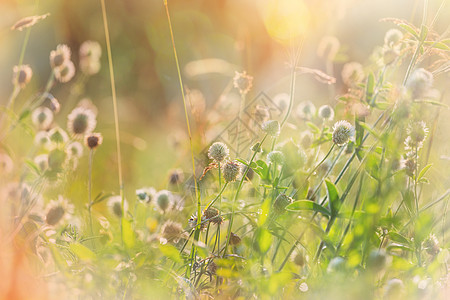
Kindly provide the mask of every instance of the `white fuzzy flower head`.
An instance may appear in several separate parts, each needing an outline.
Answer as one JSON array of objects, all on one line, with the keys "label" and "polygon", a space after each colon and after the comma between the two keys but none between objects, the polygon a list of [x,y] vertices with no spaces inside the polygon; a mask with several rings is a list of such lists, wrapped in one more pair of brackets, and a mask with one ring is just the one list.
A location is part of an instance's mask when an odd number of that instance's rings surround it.
[{"label": "white fuzzy flower head", "polygon": [[87,75],[93,75],[99,72],[100,68],[100,59],[102,51],[99,43],[95,41],[84,41],[80,47],[79,53],[80,57],[80,68],[83,73]]},{"label": "white fuzzy flower head", "polygon": [[146,187],[136,190],[136,195],[138,199],[139,200],[145,203],[150,203],[155,198],[156,192],[155,188],[151,187]]},{"label": "white fuzzy flower head", "polygon": [[361,82],[364,78],[364,73],[363,68],[361,64],[356,62],[349,62],[351,63],[346,63],[343,67],[341,74],[342,79],[344,83],[348,86],[351,86]]},{"label": "white fuzzy flower head", "polygon": [[75,66],[72,61],[68,60],[63,65],[59,67],[54,69],[54,75],[58,82],[64,83],[68,82],[74,77],[75,73]]},{"label": "white fuzzy flower head", "polygon": [[20,88],[24,88],[30,81],[32,77],[32,70],[30,66],[28,65],[22,65],[18,66],[14,66],[13,69],[13,74],[12,83],[15,85],[19,86]]},{"label": "white fuzzy flower head", "polygon": [[63,144],[67,142],[69,138],[68,137],[67,133],[62,129],[59,127],[53,127],[48,133],[51,142],[52,142],[59,145],[59,144]]},{"label": "white fuzzy flower head", "polygon": [[433,84],[433,74],[423,68],[419,68],[414,71],[409,78],[406,85],[410,91],[413,99],[417,99],[422,97],[426,95],[426,94],[431,88]]},{"label": "white fuzzy flower head", "polygon": [[173,196],[171,192],[167,190],[162,190],[158,192],[155,197],[156,199],[156,204],[160,211],[164,213],[171,210],[173,206],[174,200],[173,201]]},{"label": "white fuzzy flower head", "polygon": [[332,107],[328,105],[324,105],[320,107],[318,111],[318,114],[321,119],[331,121],[334,119],[334,111]]},{"label": "white fuzzy flower head", "polygon": [[58,196],[58,200],[53,200],[47,205],[46,212],[45,222],[50,226],[54,226],[61,222],[63,219],[67,219],[68,218],[73,214],[74,210],[74,206],[68,202],[69,201],[61,196]]},{"label": "white fuzzy flower head", "polygon": [[314,116],[316,112],[316,108],[314,104],[310,101],[304,101],[300,103],[299,103],[296,109],[296,113],[299,118],[303,120],[311,120]]},{"label": "white fuzzy flower head", "polygon": [[288,109],[290,101],[290,96],[286,93],[281,93],[274,96],[273,101],[280,110],[282,114],[283,113]]},{"label": "white fuzzy flower head", "polygon": [[228,146],[221,142],[214,142],[210,147],[208,151],[208,157],[218,163],[220,163],[224,161],[229,155],[229,151]]},{"label": "white fuzzy flower head", "polygon": [[401,31],[397,29],[391,29],[387,31],[385,35],[384,40],[385,45],[389,46],[390,47],[395,45],[399,43],[399,42],[403,37],[403,35]]},{"label": "white fuzzy flower head", "polygon": [[407,129],[407,133],[413,143],[416,144],[422,143],[426,138],[428,134],[429,131],[424,121],[420,121],[416,122],[411,122],[408,127]]},{"label": "white fuzzy flower head", "polygon": [[54,116],[53,115],[52,111],[48,108],[43,106],[41,106],[37,108],[32,112],[31,119],[33,123],[37,128],[45,130],[45,129],[49,128],[53,121]]},{"label": "white fuzzy flower head", "polygon": [[336,122],[333,128],[332,140],[336,145],[341,146],[347,143],[354,136],[355,132],[355,128],[348,122],[344,120],[343,120]]},{"label": "white fuzzy flower head", "polygon": [[241,73],[239,72],[235,72],[235,77],[234,75],[233,81],[234,87],[238,89],[241,95],[245,95],[250,91],[252,87],[253,77],[247,74],[245,70]]},{"label": "white fuzzy flower head", "polygon": [[283,165],[285,161],[285,158],[282,152],[280,151],[272,151],[267,154],[267,160],[269,164],[272,164]]},{"label": "white fuzzy flower head", "polygon": [[280,125],[278,121],[274,120],[271,120],[264,122],[261,127],[264,132],[273,137],[277,137],[280,133]]},{"label": "white fuzzy flower head", "polygon": [[66,45],[65,44],[61,44],[57,46],[56,50],[54,50],[50,52],[50,64],[53,69],[56,69],[62,67],[66,62],[70,60],[71,56],[71,52],[70,48]]},{"label": "white fuzzy flower head", "polygon": [[46,154],[40,154],[34,158],[34,163],[38,166],[41,171],[44,171],[48,169],[48,155]]},{"label": "white fuzzy flower head", "polygon": [[160,239],[161,243],[173,242],[176,243],[180,240],[179,239],[183,237],[183,233],[184,231],[182,226],[180,223],[171,221],[172,220],[167,220],[163,225],[161,228],[161,235]]},{"label": "white fuzzy flower head", "polygon": [[82,156],[83,154],[83,148],[82,144],[76,141],[72,142],[66,146],[66,153],[71,157],[76,157],[78,158]]},{"label": "white fuzzy flower head", "polygon": [[68,120],[67,125],[68,131],[76,138],[81,138],[92,133],[95,128],[97,123],[95,113],[89,109],[84,107],[76,107],[68,116]]},{"label": "white fuzzy flower head", "polygon": [[223,170],[222,171],[225,182],[232,182],[234,181],[240,176],[241,172],[241,164],[235,161],[229,161],[223,166]]},{"label": "white fuzzy flower head", "polygon": [[[109,198],[107,202],[107,205],[111,213],[112,214],[119,218],[121,218],[123,214],[122,208],[121,204],[122,200],[121,196],[113,196]],[[124,211],[126,212],[128,209],[128,203],[126,199],[124,199]]]},{"label": "white fuzzy flower head", "polygon": [[48,132],[46,131],[40,131],[36,133],[34,140],[35,145],[43,148],[48,149],[51,147],[51,143]]}]

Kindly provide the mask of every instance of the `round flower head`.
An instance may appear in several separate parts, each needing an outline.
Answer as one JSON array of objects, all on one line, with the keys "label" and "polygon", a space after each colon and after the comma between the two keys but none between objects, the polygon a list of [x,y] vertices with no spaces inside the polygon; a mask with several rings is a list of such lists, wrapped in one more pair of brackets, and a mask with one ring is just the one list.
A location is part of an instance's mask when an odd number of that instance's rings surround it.
[{"label": "round flower head", "polygon": [[20,88],[24,88],[30,81],[32,77],[32,70],[30,66],[28,65],[22,65],[18,66],[14,66],[13,69],[13,76],[12,83],[15,85],[19,86]]},{"label": "round flower head", "polygon": [[[123,213],[121,204],[122,200],[121,196],[113,196],[109,198],[107,202],[107,205],[111,213],[117,217],[120,218],[122,217]],[[128,203],[125,198],[124,203],[124,211],[126,212],[128,209]]]},{"label": "round flower head", "polygon": [[54,226],[61,222],[64,219],[68,218],[72,214],[74,210],[74,206],[68,202],[68,200],[63,198],[62,196],[58,196],[58,200],[52,200],[47,206],[45,220],[46,223],[51,226]]},{"label": "round flower head", "polygon": [[280,194],[275,200],[273,205],[275,213],[281,213],[285,211],[285,207],[294,201],[291,198],[284,194]]},{"label": "round flower head", "polygon": [[46,154],[42,154],[37,156],[34,158],[34,163],[38,166],[41,171],[43,171],[47,170],[49,166],[48,163],[48,155]]},{"label": "round flower head", "polygon": [[71,56],[71,52],[70,48],[66,45],[65,44],[61,44],[57,46],[56,50],[51,51],[50,54],[50,64],[53,69],[55,69],[59,68],[65,64],[63,63],[65,63],[70,60]]},{"label": "round flower head", "polygon": [[99,43],[95,41],[84,41],[80,47],[79,53],[80,57],[80,67],[81,71],[87,75],[93,75],[97,73],[100,69],[100,59],[102,51]]},{"label": "round flower head", "polygon": [[35,135],[34,142],[36,146],[44,148],[49,149],[51,145],[51,143],[48,132],[46,131],[40,131]]},{"label": "round flower head", "polygon": [[167,190],[162,190],[158,192],[155,197],[156,199],[156,204],[160,210],[164,213],[172,209],[173,203],[173,196],[171,192]]},{"label": "round flower head", "polygon": [[71,157],[81,157],[83,154],[83,147],[80,142],[75,141],[73,142],[72,142],[66,146],[66,153]]},{"label": "round flower head", "polygon": [[67,125],[68,131],[76,138],[80,138],[85,135],[89,135],[95,128],[97,123],[95,114],[91,110],[84,107],[76,107],[68,116],[68,120]]},{"label": "round flower head", "polygon": [[[188,223],[190,229],[196,228],[198,224],[198,218],[196,213],[189,218]],[[200,221],[200,230],[202,231],[206,230],[207,226],[207,222],[204,222],[204,217],[202,217]]]},{"label": "round flower head", "polygon": [[223,176],[225,180],[225,182],[232,182],[236,180],[240,175],[241,171],[241,166],[238,162],[232,161],[228,161],[223,167]]},{"label": "round flower head", "polygon": [[68,82],[69,81],[74,77],[75,73],[75,67],[72,61],[68,60],[63,65],[59,67],[54,69],[54,73],[55,77],[59,82],[64,83]]},{"label": "round flower head", "polygon": [[51,171],[55,171],[57,172],[62,170],[63,169],[67,159],[67,155],[64,151],[57,148],[53,150],[48,154],[48,164],[49,168]]},{"label": "round flower head", "polygon": [[241,72],[243,73],[236,72],[234,77],[233,80],[234,87],[238,89],[242,96],[248,93],[252,87],[253,77],[248,75],[247,75],[246,71]]},{"label": "round flower head", "polygon": [[214,224],[219,225],[223,222],[223,218],[220,216],[219,215],[219,210],[213,207],[209,207],[203,211],[203,217],[205,220],[209,220],[209,222]]},{"label": "round flower head", "polygon": [[388,258],[385,251],[384,250],[380,250],[376,249],[378,250],[372,250],[369,255],[367,259],[367,268],[368,268],[374,271],[380,271],[384,269],[387,264],[388,260]]},{"label": "round flower head", "polygon": [[184,179],[184,174],[182,170],[180,169],[173,169],[175,170],[171,170],[169,174],[169,183],[173,185],[181,184]]},{"label": "round flower head", "polygon": [[60,104],[59,102],[52,94],[48,93],[44,93],[43,97],[45,97],[45,99],[43,103],[43,106],[47,107],[55,114],[57,114],[60,110]]},{"label": "round flower head", "polygon": [[303,267],[305,264],[305,259],[304,255],[300,252],[296,251],[294,251],[291,256],[292,261],[298,266]]},{"label": "round flower head", "polygon": [[267,160],[269,164],[273,164],[282,165],[284,164],[285,158],[282,152],[280,151],[271,151],[271,152],[267,154]]},{"label": "round flower head", "polygon": [[139,200],[146,203],[149,203],[155,198],[156,192],[155,188],[151,187],[145,187],[147,188],[143,188],[136,190],[136,195]]},{"label": "round flower head", "polygon": [[58,144],[63,144],[67,142],[69,138],[68,137],[67,133],[62,129],[59,127],[53,127],[48,133],[49,137],[51,142]]},{"label": "round flower head", "polygon": [[408,146],[413,147],[420,145],[424,141],[428,134],[428,129],[425,122],[423,121],[419,121],[417,122],[411,122],[407,128],[407,132],[409,140]]},{"label": "round flower head", "polygon": [[327,120],[332,121],[334,117],[334,111],[332,107],[328,105],[324,105],[319,108],[318,113],[319,117],[323,119],[323,120]]},{"label": "round flower head", "polygon": [[229,150],[227,146],[223,143],[221,142],[214,142],[210,147],[208,151],[208,157],[218,163],[220,163],[224,161],[229,155]]},{"label": "round flower head", "polygon": [[406,85],[410,91],[413,98],[413,99],[417,99],[422,97],[431,89],[433,82],[433,74],[430,72],[422,68],[419,68],[414,71],[409,78]]},{"label": "round flower head", "polygon": [[230,245],[236,246],[237,245],[241,243],[241,238],[236,234],[232,232],[230,234],[230,242],[229,240]]},{"label": "round flower head", "polygon": [[333,128],[332,140],[336,145],[341,146],[345,144],[354,136],[355,132],[355,130],[353,126],[348,122],[344,120],[343,120],[336,122]]},{"label": "round flower head", "polygon": [[86,136],[85,137],[85,144],[88,148],[93,149],[97,148],[98,146],[102,144],[103,140],[103,138],[101,134],[99,133],[92,133]]},{"label": "round flower head", "polygon": [[1,174],[9,173],[13,170],[14,164],[10,156],[5,153],[0,153],[0,170]]},{"label": "round flower head", "polygon": [[316,108],[314,104],[310,101],[306,101],[299,103],[299,104],[296,109],[297,116],[301,119],[304,120],[311,120],[313,116],[314,116],[316,112]]},{"label": "round flower head", "polygon": [[264,132],[273,137],[277,137],[280,133],[280,125],[278,121],[274,120],[271,120],[264,122],[261,127]]},{"label": "round flower head", "polygon": [[48,108],[43,106],[41,106],[37,108],[32,112],[31,119],[33,123],[37,128],[42,129],[46,129],[52,124],[53,120],[53,115],[52,111]]},{"label": "round flower head", "polygon": [[278,108],[279,108],[281,113],[285,112],[288,109],[290,101],[290,96],[286,93],[279,93],[281,94],[277,94],[273,99],[273,101]]},{"label": "round flower head", "polygon": [[183,236],[184,231],[182,226],[180,223],[171,221],[172,220],[167,220],[163,225],[161,229],[161,237],[160,241],[163,243],[172,242],[177,243]]},{"label": "round flower head", "polygon": [[440,251],[439,242],[435,235],[433,234],[431,234],[424,242],[424,248],[427,253],[432,256],[433,256],[437,255]]},{"label": "round flower head", "polygon": [[385,35],[384,40],[385,45],[390,46],[390,47],[397,44],[403,37],[403,35],[401,31],[397,29],[391,29],[387,31]]},{"label": "round flower head", "polygon": [[343,82],[348,86],[351,86],[360,82],[364,79],[364,73],[363,68],[361,64],[356,62],[349,62],[351,63],[346,63],[343,67],[341,74]]}]

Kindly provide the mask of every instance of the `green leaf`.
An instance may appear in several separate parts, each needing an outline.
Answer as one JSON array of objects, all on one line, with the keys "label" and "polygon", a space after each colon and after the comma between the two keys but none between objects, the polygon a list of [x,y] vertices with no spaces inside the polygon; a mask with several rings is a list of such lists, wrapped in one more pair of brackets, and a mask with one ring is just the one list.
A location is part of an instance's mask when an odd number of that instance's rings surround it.
[{"label": "green leaf", "polygon": [[390,239],[395,242],[404,245],[411,245],[411,241],[407,239],[407,238],[396,232],[391,231],[391,232],[388,233]]},{"label": "green leaf", "polygon": [[132,223],[127,219],[123,217],[122,220],[122,238],[124,243],[128,248],[132,248],[135,244],[135,234],[132,227]]},{"label": "green leaf", "polygon": [[432,166],[432,164],[429,164],[425,166],[419,173],[417,180],[420,181],[420,180],[427,172]]},{"label": "green leaf", "polygon": [[366,99],[367,103],[371,103],[373,98],[375,86],[375,78],[373,73],[371,72],[368,77],[367,79],[366,90]]},{"label": "green leaf", "polygon": [[298,200],[288,205],[285,209],[289,211],[295,211],[295,212],[304,210],[308,210],[322,213],[324,215],[330,217],[331,215],[330,211],[329,211],[324,207],[312,201],[308,200]]},{"label": "green leaf", "polygon": [[434,48],[447,51],[450,51],[450,47],[444,43],[440,42],[430,41],[425,41],[424,44],[427,45],[432,46]]},{"label": "green leaf", "polygon": [[430,100],[416,100],[413,102],[418,103],[422,103],[429,104],[433,105],[440,106],[447,108],[449,108],[449,106],[445,104],[438,101]]},{"label": "green leaf", "polygon": [[164,244],[166,245],[159,245],[159,248],[162,254],[173,261],[177,263],[181,263],[182,261],[179,251],[175,246],[168,244]]},{"label": "green leaf", "polygon": [[91,261],[95,259],[96,257],[95,253],[85,246],[79,243],[73,243],[69,245],[69,249],[77,256],[82,260],[85,261]]},{"label": "green leaf", "polygon": [[311,128],[313,132],[318,133],[322,132],[321,131],[316,125],[311,122],[306,122],[306,125]]},{"label": "green leaf", "polygon": [[272,235],[267,229],[263,228],[258,228],[255,233],[255,241],[256,243],[254,245],[257,251],[262,254],[266,253],[270,248],[273,240]]},{"label": "green leaf", "polygon": [[28,109],[27,109],[21,113],[19,117],[18,122],[19,122],[28,117],[31,113],[32,112]]},{"label": "green leaf", "polygon": [[269,213],[271,205],[271,200],[272,199],[268,198],[263,202],[261,209],[261,213],[258,222],[258,226],[261,226],[266,223]]},{"label": "green leaf", "polygon": [[40,170],[39,168],[34,161],[27,159],[26,158],[25,162],[28,167],[38,175],[42,172]]},{"label": "green leaf", "polygon": [[327,189],[327,194],[330,205],[331,211],[332,216],[337,216],[341,204],[340,202],[340,198],[338,194],[336,186],[330,181],[329,180],[325,180]]},{"label": "green leaf", "polygon": [[400,24],[397,25],[404,29],[408,32],[412,34],[417,40],[419,40],[419,36],[417,31],[414,28],[407,24],[404,23]]}]

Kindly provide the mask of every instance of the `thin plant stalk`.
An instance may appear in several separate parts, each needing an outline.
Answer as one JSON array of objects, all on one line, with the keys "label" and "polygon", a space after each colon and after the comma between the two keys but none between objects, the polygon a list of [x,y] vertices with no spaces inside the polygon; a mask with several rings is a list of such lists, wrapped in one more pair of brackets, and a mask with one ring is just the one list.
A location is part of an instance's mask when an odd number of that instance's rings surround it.
[{"label": "thin plant stalk", "polygon": [[[89,154],[89,167],[88,173],[89,171],[88,180],[88,200],[89,224],[92,237],[94,235],[93,230],[92,208],[93,203],[92,202],[92,173],[93,159],[94,149],[90,149]],[[93,243],[92,241],[93,245],[94,247],[94,241]]]}]

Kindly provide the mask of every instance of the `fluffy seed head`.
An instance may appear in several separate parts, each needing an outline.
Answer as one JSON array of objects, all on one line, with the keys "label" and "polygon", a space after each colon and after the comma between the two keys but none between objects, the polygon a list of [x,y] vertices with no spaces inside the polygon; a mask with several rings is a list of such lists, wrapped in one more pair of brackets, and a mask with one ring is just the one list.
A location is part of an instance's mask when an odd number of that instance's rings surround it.
[{"label": "fluffy seed head", "polygon": [[[197,214],[193,214],[189,219],[188,222],[189,228],[191,228],[192,229],[197,227],[197,225],[198,219]],[[207,226],[207,224],[208,223],[204,222],[204,218],[202,217],[200,221],[200,230],[202,231],[206,230]]]},{"label": "fluffy seed head", "polygon": [[34,141],[35,145],[39,147],[46,148],[50,148],[51,143],[48,132],[46,131],[40,131],[36,133]]},{"label": "fluffy seed head", "polygon": [[102,144],[103,140],[101,133],[92,133],[86,136],[85,137],[85,144],[88,148],[92,149],[96,149],[98,146]]},{"label": "fluffy seed head", "polygon": [[208,157],[218,163],[223,162],[229,155],[229,150],[227,146],[224,143],[220,142],[214,142],[210,147],[208,151]]},{"label": "fluffy seed head", "polygon": [[396,45],[403,37],[403,35],[401,31],[397,29],[391,29],[387,31],[385,35],[384,40],[385,45],[390,46]]},{"label": "fluffy seed head", "polygon": [[409,78],[406,85],[410,91],[413,99],[417,99],[423,97],[431,88],[433,84],[433,74],[423,68],[419,68],[414,71]]},{"label": "fluffy seed head", "polygon": [[223,167],[223,176],[226,182],[232,182],[236,180],[240,175],[241,171],[241,166],[238,162],[234,161],[228,161]]},{"label": "fluffy seed head", "polygon": [[72,142],[66,146],[66,152],[69,156],[70,157],[76,157],[78,158],[82,156],[83,154],[83,147],[80,142],[75,141],[73,142]]},{"label": "fluffy seed head", "polygon": [[14,66],[13,69],[13,74],[12,83],[15,85],[19,86],[20,88],[24,88],[30,81],[32,77],[32,70],[30,66],[28,65],[22,65],[18,66]]},{"label": "fluffy seed head", "polygon": [[203,217],[205,220],[209,220],[209,222],[214,224],[219,225],[223,222],[223,218],[220,216],[219,215],[219,210],[213,207],[210,207],[203,211]]},{"label": "fluffy seed head", "polygon": [[59,67],[54,69],[54,73],[55,77],[59,82],[64,83],[68,82],[69,81],[74,77],[75,73],[75,67],[72,61],[68,60],[66,61],[65,61],[63,65]]},{"label": "fluffy seed head", "polygon": [[71,52],[70,48],[66,45],[65,44],[61,44],[57,46],[56,50],[52,50],[50,53],[50,64],[53,69],[55,69],[59,68],[65,64],[63,63],[65,63],[70,60],[71,56]]},{"label": "fluffy seed head", "polygon": [[351,63],[346,63],[343,67],[341,74],[342,79],[344,83],[348,86],[351,86],[356,84],[360,82],[364,79],[364,73],[363,68],[361,64],[356,62],[349,62]]},{"label": "fluffy seed head", "polygon": [[303,120],[311,120],[314,116],[316,112],[316,108],[314,104],[310,101],[306,101],[299,103],[299,104],[296,109],[296,113],[299,118]]},{"label": "fluffy seed head", "polygon": [[355,132],[355,130],[353,126],[348,122],[344,120],[343,120],[336,122],[333,128],[332,140],[336,145],[341,146],[345,144],[354,136]]},{"label": "fluffy seed head", "polygon": [[273,137],[277,137],[280,133],[280,125],[278,121],[274,120],[271,120],[264,122],[261,127],[264,132]]},{"label": "fluffy seed head", "polygon": [[167,220],[163,225],[161,229],[161,238],[165,240],[167,242],[178,242],[179,240],[183,235],[183,228],[181,224],[177,222],[174,222],[170,220]]},{"label": "fluffy seed head", "polygon": [[410,138],[411,138],[411,142],[414,144],[419,144],[423,142],[427,136],[429,131],[424,121],[420,121],[416,122],[411,122],[408,127],[407,129],[407,133]]},{"label": "fluffy seed head", "polygon": [[79,53],[80,57],[80,68],[83,73],[87,75],[93,75],[99,72],[100,68],[100,59],[102,51],[99,43],[95,41],[84,41],[80,47]]},{"label": "fluffy seed head", "polygon": [[38,166],[41,171],[43,171],[47,170],[49,166],[48,163],[48,155],[46,154],[42,154],[37,156],[34,158],[34,163]]},{"label": "fluffy seed head", "polygon": [[282,152],[280,151],[271,151],[271,152],[267,154],[267,160],[269,164],[273,164],[282,165],[284,164],[285,158]]},{"label": "fluffy seed head", "polygon": [[277,213],[281,213],[285,211],[285,207],[294,201],[291,198],[284,194],[280,194],[275,200],[273,206],[275,212]]},{"label": "fluffy seed head", "polygon": [[76,107],[68,116],[68,120],[67,125],[68,131],[76,138],[81,138],[86,135],[89,135],[95,128],[97,123],[95,114],[89,109],[84,107]]},{"label": "fluffy seed head", "polygon": [[68,136],[66,132],[62,129],[59,127],[53,127],[48,133],[51,142],[58,144],[63,144],[67,142],[68,140]]},{"label": "fluffy seed head", "polygon": [[65,199],[61,196],[58,196],[58,200],[52,200],[48,205],[46,211],[45,221],[48,225],[53,226],[54,226],[61,222],[62,219],[72,214],[74,209],[73,205],[68,202],[69,201]]},{"label": "fluffy seed head", "polygon": [[31,119],[33,123],[37,128],[46,130],[52,124],[53,120],[53,115],[52,111],[48,108],[43,106],[41,106],[37,108],[32,112]]},{"label": "fluffy seed head", "polygon": [[160,190],[156,195],[156,203],[159,209],[164,213],[168,211],[172,208],[173,204],[173,196],[171,192],[167,190]]},{"label": "fluffy seed head", "polygon": [[281,93],[274,96],[273,100],[274,102],[280,110],[282,114],[283,113],[288,109],[290,100],[290,96],[288,94],[284,93]]},{"label": "fluffy seed head", "polygon": [[[117,217],[120,218],[122,217],[123,213],[121,205],[122,200],[121,196],[113,196],[109,198],[107,202],[107,205],[111,213]],[[128,209],[128,203],[125,198],[124,203],[124,211],[126,212]]]},{"label": "fluffy seed head", "polygon": [[42,96],[46,97],[43,103],[43,106],[45,106],[49,108],[54,114],[57,114],[60,110],[60,104],[58,100],[51,94],[50,93],[46,93]]},{"label": "fluffy seed head", "polygon": [[332,107],[328,105],[324,105],[319,108],[318,113],[319,117],[323,119],[324,120],[329,120],[329,121],[333,120],[334,116],[334,111]]},{"label": "fluffy seed head", "polygon": [[234,75],[233,81],[234,87],[238,89],[241,95],[244,95],[248,93],[252,87],[253,77],[248,75],[245,70],[241,73],[239,72],[235,72],[235,77]]},{"label": "fluffy seed head", "polygon": [[145,187],[147,188],[143,188],[136,190],[136,195],[139,200],[145,203],[149,203],[155,198],[156,192],[155,188],[151,187]]},{"label": "fluffy seed head", "polygon": [[440,251],[439,242],[437,238],[434,234],[431,234],[424,242],[424,247],[426,251],[429,255],[433,256],[437,255]]}]

